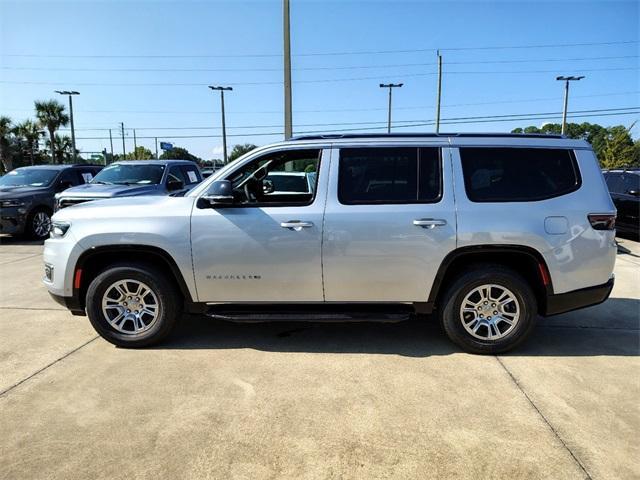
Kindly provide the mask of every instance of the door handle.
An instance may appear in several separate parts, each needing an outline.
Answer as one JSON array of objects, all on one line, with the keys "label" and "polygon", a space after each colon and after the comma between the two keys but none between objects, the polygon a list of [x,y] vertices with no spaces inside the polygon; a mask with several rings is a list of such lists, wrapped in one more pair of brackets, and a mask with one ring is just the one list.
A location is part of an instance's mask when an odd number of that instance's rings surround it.
[{"label": "door handle", "polygon": [[446,220],[442,219],[422,218],[424,219],[419,219],[413,220],[413,225],[418,226],[423,228],[427,228],[432,229],[438,226],[444,226],[447,224]]},{"label": "door handle", "polygon": [[290,220],[292,221],[284,222],[280,223],[280,227],[289,229],[293,231],[300,231],[304,228],[309,228],[314,226],[313,222],[308,222],[296,220]]}]

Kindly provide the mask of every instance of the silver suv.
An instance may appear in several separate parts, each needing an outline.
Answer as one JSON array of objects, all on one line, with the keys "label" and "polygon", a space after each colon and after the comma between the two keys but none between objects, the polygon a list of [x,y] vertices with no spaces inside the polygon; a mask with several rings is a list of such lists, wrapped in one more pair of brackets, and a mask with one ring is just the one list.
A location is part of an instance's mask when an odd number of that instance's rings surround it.
[{"label": "silver suv", "polygon": [[[76,314],[86,314],[99,335],[118,346],[143,347],[166,338],[183,311],[238,321],[283,320],[398,320],[413,314],[436,314],[449,338],[468,352],[501,353],[521,343],[532,332],[537,314],[547,316],[606,301],[613,285],[615,210],[592,148],[587,142],[548,135],[394,134],[380,135],[307,136],[257,149],[220,170],[182,197],[142,197],[97,201],[66,208],[53,216],[51,236],[44,246],[45,284],[52,295]],[[296,173],[314,184],[309,188],[274,189],[274,179]]]}]

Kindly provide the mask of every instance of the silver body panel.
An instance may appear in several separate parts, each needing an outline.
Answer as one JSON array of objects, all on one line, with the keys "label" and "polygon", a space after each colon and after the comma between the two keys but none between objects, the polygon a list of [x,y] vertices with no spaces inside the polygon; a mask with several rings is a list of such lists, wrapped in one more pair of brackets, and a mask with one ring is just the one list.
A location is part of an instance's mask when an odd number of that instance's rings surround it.
[{"label": "silver body panel", "polygon": [[[292,141],[257,149],[213,174],[183,197],[137,197],[92,202],[63,209],[53,219],[72,223],[66,236],[45,241],[44,261],[54,267],[53,279],[44,283],[54,295],[71,296],[75,263],[84,251],[105,245],[147,245],[162,249],[173,258],[186,283],[192,302],[426,302],[439,266],[446,255],[460,247],[484,245],[512,245],[533,248],[541,254],[547,263],[555,294],[603,284],[612,276],[615,254],[614,231],[596,231],[590,226],[586,214],[616,212],[590,146],[585,141],[549,138],[467,138],[460,137],[410,138],[334,139]],[[574,149],[582,178],[581,188],[569,194],[539,202],[473,203],[466,197],[458,146],[507,146]],[[341,205],[337,198],[339,148],[343,147],[424,146],[443,146],[443,195],[438,203],[403,205]],[[198,200],[212,183],[262,155],[281,149],[322,148],[316,195],[312,205],[296,207],[197,208]],[[280,225],[294,220],[312,222],[312,227],[295,230]],[[426,229],[412,223],[421,219],[443,220],[443,224]]]}]

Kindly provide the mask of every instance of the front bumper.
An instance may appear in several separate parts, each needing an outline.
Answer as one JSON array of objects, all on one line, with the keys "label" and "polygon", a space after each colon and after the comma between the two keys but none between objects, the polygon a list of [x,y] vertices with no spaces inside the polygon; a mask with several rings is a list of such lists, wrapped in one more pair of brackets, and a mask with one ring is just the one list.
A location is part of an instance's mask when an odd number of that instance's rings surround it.
[{"label": "front bumper", "polygon": [[549,316],[567,312],[599,304],[608,299],[614,285],[614,277],[612,276],[609,281],[604,284],[596,286],[572,291],[560,294],[548,295],[546,299],[546,310],[541,313],[545,316]]},{"label": "front bumper", "polygon": [[52,299],[57,303],[61,305],[70,310],[73,315],[86,316],[85,310],[82,306],[78,298],[74,296],[72,297],[65,297],[54,294],[50,292],[49,293]]}]

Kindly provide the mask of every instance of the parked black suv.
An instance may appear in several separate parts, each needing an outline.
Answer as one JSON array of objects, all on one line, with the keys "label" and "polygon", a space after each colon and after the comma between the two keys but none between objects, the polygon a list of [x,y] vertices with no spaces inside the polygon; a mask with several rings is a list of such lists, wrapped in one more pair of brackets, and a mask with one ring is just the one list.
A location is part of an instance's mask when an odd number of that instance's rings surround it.
[{"label": "parked black suv", "polygon": [[616,229],[621,232],[640,236],[640,168],[630,168],[628,169],[612,170],[604,171],[603,173],[613,201],[617,209]]},{"label": "parked black suv", "polygon": [[49,236],[50,218],[53,212],[55,194],[68,188],[86,183],[92,179],[103,167],[94,165],[39,165],[14,169],[0,178],[0,233],[17,234],[24,234],[40,240]]}]

